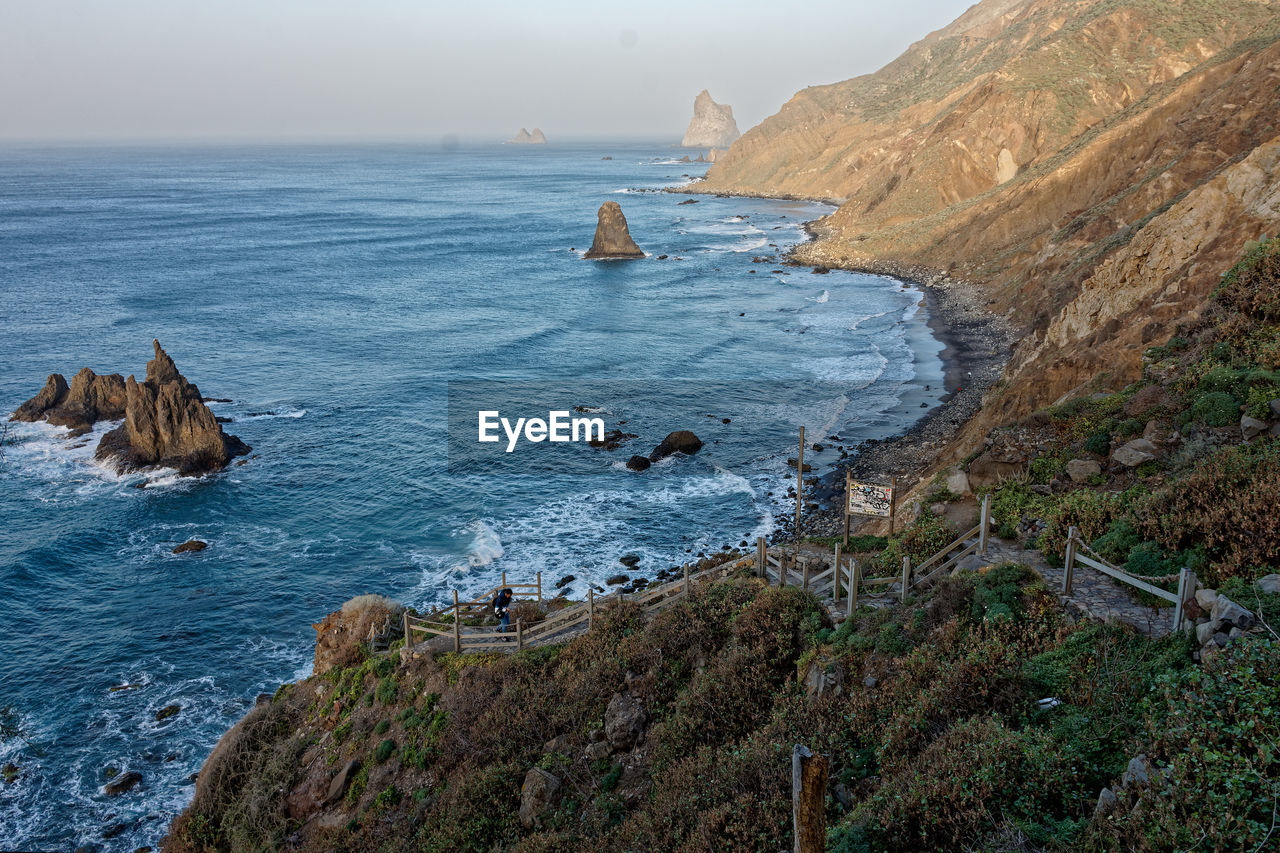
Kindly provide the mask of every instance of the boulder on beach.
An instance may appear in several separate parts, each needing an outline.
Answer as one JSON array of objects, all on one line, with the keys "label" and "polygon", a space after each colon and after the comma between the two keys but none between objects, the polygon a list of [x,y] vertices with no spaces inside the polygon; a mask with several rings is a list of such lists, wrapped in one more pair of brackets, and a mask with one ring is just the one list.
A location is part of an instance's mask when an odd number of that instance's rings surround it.
[{"label": "boulder on beach", "polygon": [[680,430],[669,434],[654,450],[649,457],[650,462],[656,462],[675,453],[682,453],[689,455],[697,453],[704,444],[693,432],[686,430]]},{"label": "boulder on beach", "polygon": [[631,237],[625,217],[618,203],[613,201],[606,201],[598,210],[598,222],[592,246],[584,256],[589,259],[633,258],[645,257],[644,252],[639,248]]},{"label": "boulder on beach", "polygon": [[705,88],[694,100],[694,113],[681,144],[683,148],[725,148],[732,144],[740,135],[731,106],[715,102]]},{"label": "boulder on beach", "polygon": [[147,364],[145,381],[138,383],[132,374],[125,382],[124,423],[103,436],[95,453],[97,459],[111,462],[121,471],[153,466],[173,467],[186,476],[195,476],[223,469],[233,457],[246,454],[252,449],[235,436],[226,435],[210,409],[206,406],[196,385],[187,381],[157,340],[153,340],[154,358]]}]

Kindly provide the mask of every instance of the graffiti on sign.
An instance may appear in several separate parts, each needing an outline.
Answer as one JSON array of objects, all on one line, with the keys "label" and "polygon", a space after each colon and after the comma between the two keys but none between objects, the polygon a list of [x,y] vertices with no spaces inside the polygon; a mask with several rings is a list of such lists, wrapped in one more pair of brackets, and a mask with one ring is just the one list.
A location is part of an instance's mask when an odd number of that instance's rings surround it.
[{"label": "graffiti on sign", "polygon": [[850,482],[848,497],[848,510],[850,514],[884,517],[890,517],[892,513],[893,495],[893,487],[867,483]]}]

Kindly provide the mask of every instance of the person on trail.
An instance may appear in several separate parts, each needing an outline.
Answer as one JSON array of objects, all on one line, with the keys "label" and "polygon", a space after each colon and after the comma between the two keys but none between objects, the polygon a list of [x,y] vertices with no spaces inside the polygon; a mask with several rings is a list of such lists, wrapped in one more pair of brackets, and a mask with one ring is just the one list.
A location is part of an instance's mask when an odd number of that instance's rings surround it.
[{"label": "person on trail", "polygon": [[493,608],[494,614],[499,620],[501,624],[500,631],[507,631],[510,627],[510,618],[509,611],[513,596],[512,588],[503,588],[495,597],[493,601]]}]

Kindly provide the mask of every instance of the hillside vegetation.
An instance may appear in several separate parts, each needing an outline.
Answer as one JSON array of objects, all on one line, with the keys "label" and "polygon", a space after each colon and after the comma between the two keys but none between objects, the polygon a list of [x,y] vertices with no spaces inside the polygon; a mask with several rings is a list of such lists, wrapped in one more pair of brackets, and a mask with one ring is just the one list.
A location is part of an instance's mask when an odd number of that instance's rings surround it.
[{"label": "hillside vegetation", "polygon": [[[953,578],[903,608],[861,611],[833,633],[810,595],[738,577],[714,584],[645,625],[627,607],[607,615],[589,634],[565,645],[498,657],[440,655],[398,664],[396,656],[374,656],[284,689],[250,714],[202,771],[197,798],[175,826],[166,850],[690,850],[749,851],[786,849],[790,839],[790,744],[804,743],[831,756],[830,849],[841,851],[947,849],[1169,849],[1200,841],[1204,849],[1252,849],[1269,834],[1279,775],[1280,658],[1273,637],[1237,643],[1206,667],[1192,663],[1187,639],[1148,641],[1119,629],[1072,623],[1027,570],[1008,564]],[[1109,785],[1120,795],[1111,813],[1094,813],[1100,790]],[[522,813],[522,788],[542,791]]]}]

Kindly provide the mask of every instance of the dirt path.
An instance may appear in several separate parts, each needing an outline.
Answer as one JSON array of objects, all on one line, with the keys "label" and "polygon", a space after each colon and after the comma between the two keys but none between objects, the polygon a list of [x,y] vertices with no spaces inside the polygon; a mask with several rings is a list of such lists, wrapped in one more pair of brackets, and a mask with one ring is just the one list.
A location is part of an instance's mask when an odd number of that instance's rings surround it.
[{"label": "dirt path", "polygon": [[1073,589],[1069,596],[1061,596],[1064,569],[1049,566],[1039,551],[1023,549],[1016,543],[992,537],[988,544],[987,563],[1009,561],[1027,564],[1044,579],[1050,590],[1058,594],[1063,603],[1091,618],[1106,622],[1121,622],[1132,626],[1141,633],[1150,637],[1160,637],[1172,633],[1173,609],[1168,607],[1155,608],[1138,602],[1128,592],[1106,576],[1084,565],[1077,565],[1073,575]]}]

